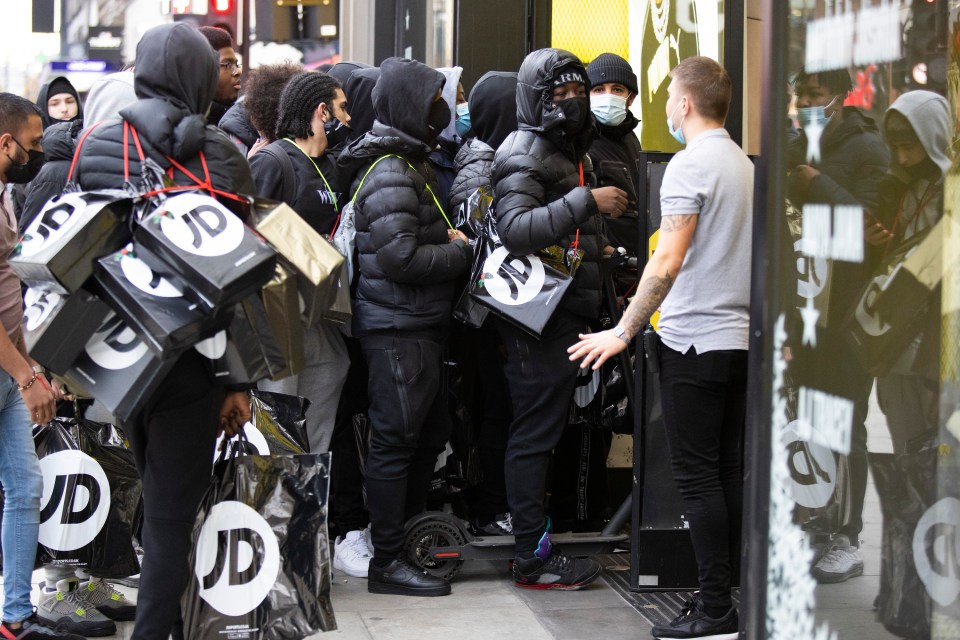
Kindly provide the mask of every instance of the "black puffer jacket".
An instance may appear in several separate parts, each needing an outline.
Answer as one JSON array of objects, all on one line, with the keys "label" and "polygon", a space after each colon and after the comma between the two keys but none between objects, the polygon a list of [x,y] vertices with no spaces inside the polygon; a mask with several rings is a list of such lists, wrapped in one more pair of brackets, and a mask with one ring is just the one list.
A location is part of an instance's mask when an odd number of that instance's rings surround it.
[{"label": "black puffer jacket", "polygon": [[[575,276],[573,284],[560,307],[586,319],[595,319],[599,313],[601,284],[599,267],[600,249],[596,202],[588,187],[579,187],[579,165],[543,133],[557,127],[562,121],[562,113],[552,105],[549,79],[556,70],[577,60],[573,54],[558,49],[544,49],[527,56],[520,69],[517,92],[519,130],[508,137],[496,152],[492,173],[498,232],[504,245],[511,253],[523,255],[557,244],[570,247],[579,228],[579,248],[584,251],[583,261]],[[585,176],[593,170],[588,156],[582,158]]]},{"label": "black puffer jacket", "polygon": [[[137,49],[138,64],[135,69],[135,90],[139,99],[136,103],[120,112],[121,119],[107,121],[92,131],[84,143],[76,171],[80,186],[86,190],[122,187],[124,173],[123,122],[128,122],[136,128],[145,154],[165,169],[172,166],[170,156],[202,180],[205,176],[199,153],[204,154],[214,187],[231,192],[254,193],[255,188],[247,161],[234,144],[220,129],[206,125],[204,115],[212,102],[219,68],[216,55],[196,29],[185,23],[175,23],[155,27],[151,38],[141,40]],[[132,134],[128,141],[129,172],[131,180],[138,184],[141,168]],[[175,184],[195,184],[192,179],[177,169],[173,177]],[[192,73],[179,73],[178,69],[191,69]]]},{"label": "black puffer jacket", "polygon": [[517,73],[492,71],[483,75],[471,91],[468,100],[471,122],[468,141],[462,145],[455,158],[456,177],[450,190],[448,210],[453,211],[481,186],[491,187],[490,177],[495,151],[508,135],[517,129],[516,108]]},{"label": "black puffer jacket", "polygon": [[219,122],[218,127],[240,142],[247,150],[255,144],[259,137],[259,135],[255,128],[251,125],[246,115],[242,100],[237,100],[226,112]]},{"label": "black puffer jacket", "polygon": [[605,233],[614,246],[626,247],[632,254],[637,254],[639,249],[638,206],[639,168],[640,142],[634,132],[639,122],[632,112],[628,111],[625,119],[620,125],[612,126],[597,124],[599,135],[592,144],[589,151],[597,181],[598,186],[614,186],[624,191],[627,195],[627,208],[619,219],[604,219]]},{"label": "black puffer jacket", "polygon": [[42,144],[46,161],[36,178],[26,186],[26,196],[19,222],[20,231],[26,228],[50,199],[62,193],[67,180],[69,169],[74,153],[80,130],[82,129],[82,121],[78,121],[57,123],[47,128],[43,133]]},{"label": "black puffer jacket", "polygon": [[[425,141],[431,138],[427,123],[428,112],[434,96],[445,80],[441,74],[417,62],[392,57],[382,63],[381,76],[372,94],[376,118],[371,131],[345,149],[339,160],[345,185],[351,183],[350,193],[356,193],[357,248],[359,255],[359,282],[353,308],[353,331],[358,336],[378,331],[437,331],[449,324],[454,293],[453,280],[469,268],[472,255],[468,245],[459,241],[449,242],[446,223],[430,190],[437,194],[436,180],[427,158],[431,150]],[[374,162],[390,153],[401,157],[387,157],[370,169]]]}]

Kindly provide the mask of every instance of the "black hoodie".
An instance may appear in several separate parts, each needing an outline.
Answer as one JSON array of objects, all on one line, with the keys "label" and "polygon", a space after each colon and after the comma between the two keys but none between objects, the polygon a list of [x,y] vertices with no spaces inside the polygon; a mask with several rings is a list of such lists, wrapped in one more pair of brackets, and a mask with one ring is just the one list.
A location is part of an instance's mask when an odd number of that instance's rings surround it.
[{"label": "black hoodie", "polygon": [[641,150],[640,143],[634,132],[639,122],[632,112],[628,110],[624,121],[618,125],[613,126],[597,123],[599,136],[595,139],[589,151],[597,180],[598,186],[614,186],[624,191],[627,195],[627,206],[623,215],[617,219],[604,219],[606,235],[613,245],[625,247],[634,255],[639,252],[638,209],[638,190],[640,177],[639,158]]},{"label": "black hoodie", "polygon": [[[437,193],[436,180],[427,158],[431,150],[427,142],[433,138],[427,124],[428,113],[436,93],[445,83],[442,74],[418,62],[392,57],[382,63],[380,78],[371,94],[376,118],[370,132],[346,147],[339,159],[344,184],[351,184],[350,193],[356,193],[355,209],[359,260],[359,281],[353,309],[353,331],[358,336],[378,331],[438,331],[449,324],[454,292],[453,280],[468,269],[472,255],[469,246],[459,241],[449,243],[446,223],[430,191]],[[383,159],[367,173],[373,163],[389,153],[401,156]]]},{"label": "black hoodie", "polygon": [[[147,31],[138,44],[134,85],[139,101],[120,112],[121,120],[108,120],[94,130],[85,141],[77,167],[80,186],[88,190],[121,187],[124,179],[123,120],[136,127],[145,154],[165,169],[172,166],[169,156],[183,165],[196,176],[203,180],[204,172],[199,153],[203,151],[214,187],[229,192],[254,193],[255,189],[247,162],[236,146],[222,130],[206,125],[205,116],[212,102],[219,68],[216,54],[199,31],[185,23],[159,25]],[[131,135],[127,147],[131,180],[139,179],[140,167],[136,146]],[[174,183],[182,185],[196,184],[188,176],[177,170],[173,174]]]},{"label": "black hoodie", "polygon": [[[63,121],[51,118],[48,113],[48,108],[47,103],[49,98],[60,93],[68,93],[74,96],[77,102],[78,110],[78,114],[67,122],[82,121],[83,117],[82,105],[77,91],[67,78],[58,76],[52,79],[41,87],[36,102],[41,111],[41,118],[44,130],[52,125]],[[57,85],[54,89],[53,93],[50,92],[53,85]]]},{"label": "black hoodie", "polygon": [[495,151],[510,133],[517,130],[517,104],[516,99],[517,73],[491,71],[481,77],[471,91],[468,102],[471,119],[471,128],[468,134],[469,138],[456,154],[455,167],[457,174],[450,191],[448,209],[454,211],[474,192],[481,187],[490,187],[490,177]]},{"label": "black hoodie", "polygon": [[[585,79],[587,74],[574,55],[560,49],[542,49],[529,54],[522,64],[518,75],[517,98],[518,131],[511,133],[497,150],[492,169],[492,181],[499,236],[507,250],[516,255],[528,254],[556,244],[568,247],[573,243],[579,228],[579,248],[584,251],[583,262],[576,273],[573,284],[560,306],[564,309],[589,321],[597,318],[600,306],[600,243],[597,220],[597,204],[589,188],[593,173],[589,156],[572,160],[568,149],[556,144],[556,130],[564,120],[563,111],[552,104],[552,77],[562,68],[576,64]],[[583,166],[586,186],[578,186],[580,177],[578,165],[581,161]]]}]

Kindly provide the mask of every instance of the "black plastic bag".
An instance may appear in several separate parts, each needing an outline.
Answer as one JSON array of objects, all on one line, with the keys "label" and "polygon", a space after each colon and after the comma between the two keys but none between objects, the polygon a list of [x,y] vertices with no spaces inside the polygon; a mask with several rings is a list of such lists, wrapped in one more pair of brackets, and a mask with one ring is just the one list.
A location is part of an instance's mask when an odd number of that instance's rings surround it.
[{"label": "black plastic bag", "polygon": [[467,289],[472,300],[485,306],[493,313],[539,339],[544,328],[550,320],[570,286],[580,258],[578,251],[571,252],[559,246],[553,246],[533,254],[518,256],[511,255],[500,241],[493,216],[488,214],[484,221],[483,232],[478,241],[478,251]]},{"label": "black plastic bag", "polygon": [[216,463],[211,484],[202,502],[195,525],[189,562],[193,575],[181,600],[187,640],[286,640],[304,638],[320,631],[337,629],[330,596],[330,563],[327,527],[327,505],[329,482],[329,454],[241,456]]},{"label": "black plastic bag", "polygon": [[[252,420],[244,425],[243,436],[239,434],[228,440],[225,446],[225,457],[233,457],[235,451],[241,455],[298,454],[303,454],[309,451],[305,414],[310,404],[308,398],[258,390],[251,390],[251,412]],[[221,446],[218,442],[217,452],[221,451]]]},{"label": "black plastic bag", "polygon": [[114,425],[73,418],[56,418],[48,424],[34,427],[34,439],[44,478],[44,489],[41,504],[38,563],[81,568],[97,577],[120,578],[140,573],[139,564],[132,541],[142,490],[132,451],[127,448],[124,434]]}]

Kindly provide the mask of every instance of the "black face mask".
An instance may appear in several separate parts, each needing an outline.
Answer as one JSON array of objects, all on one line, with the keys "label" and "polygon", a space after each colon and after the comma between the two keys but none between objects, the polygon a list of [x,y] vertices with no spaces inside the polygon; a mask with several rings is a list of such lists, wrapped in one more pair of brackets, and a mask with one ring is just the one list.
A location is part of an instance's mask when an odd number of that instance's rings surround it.
[{"label": "black face mask", "polygon": [[329,149],[336,148],[349,139],[352,132],[351,128],[343,123],[338,119],[335,118],[324,125],[325,134],[327,139],[327,145]]},{"label": "black face mask", "polygon": [[37,176],[45,162],[45,156],[43,152],[31,149],[27,150],[14,138],[12,138],[19,148],[27,153],[28,157],[27,161],[21,164],[10,158],[12,163],[6,172],[6,178],[9,183],[24,184],[31,182]]},{"label": "black face mask", "polygon": [[563,112],[566,117],[561,127],[569,136],[575,137],[585,129],[592,128],[591,115],[591,107],[589,98],[585,97],[577,97],[575,98],[568,98],[557,103],[557,107]]},{"label": "black face mask", "polygon": [[432,103],[428,114],[427,123],[430,130],[431,141],[435,141],[443,131],[450,123],[452,117],[449,105],[442,99]]}]

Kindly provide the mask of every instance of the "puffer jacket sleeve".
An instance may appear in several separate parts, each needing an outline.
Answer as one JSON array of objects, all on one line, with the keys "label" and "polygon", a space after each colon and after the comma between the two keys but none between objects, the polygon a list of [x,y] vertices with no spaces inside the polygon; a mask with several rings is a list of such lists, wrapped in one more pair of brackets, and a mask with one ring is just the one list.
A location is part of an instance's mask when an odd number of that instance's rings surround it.
[{"label": "puffer jacket sleeve", "polygon": [[223,131],[211,126],[207,126],[204,150],[214,185],[229,192],[252,195],[256,193],[256,187],[248,161],[238,149],[235,144]]},{"label": "puffer jacket sleeve", "polygon": [[396,282],[411,284],[431,284],[447,282],[466,271],[470,263],[471,253],[468,245],[459,241],[447,242],[446,225],[438,211],[439,224],[432,225],[426,243],[418,239],[420,199],[417,183],[400,160],[387,159],[367,178],[357,202],[368,223],[371,243],[379,265],[385,275]]},{"label": "puffer jacket sleeve", "polygon": [[27,227],[50,199],[61,194],[65,186],[69,169],[69,161],[53,161],[45,164],[36,178],[26,187],[26,196],[18,224],[21,231]]},{"label": "puffer jacket sleeve", "polygon": [[579,226],[585,223],[598,212],[596,201],[587,187],[575,187],[563,197],[546,204],[548,187],[555,178],[539,159],[528,153],[515,153],[503,154],[505,148],[501,147],[497,154],[493,169],[494,199],[499,237],[506,249],[516,255],[531,253],[561,242]]}]

